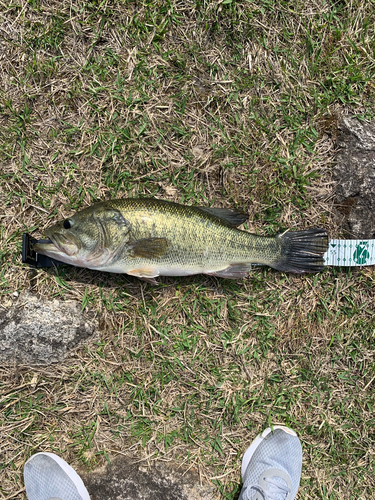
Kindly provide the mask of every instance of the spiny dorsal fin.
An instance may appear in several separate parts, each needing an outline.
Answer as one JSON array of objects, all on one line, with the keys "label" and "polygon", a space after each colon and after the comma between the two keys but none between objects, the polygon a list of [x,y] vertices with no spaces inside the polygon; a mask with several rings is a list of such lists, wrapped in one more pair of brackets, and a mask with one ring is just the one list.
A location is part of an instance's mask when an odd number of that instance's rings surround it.
[{"label": "spiny dorsal fin", "polygon": [[199,209],[210,214],[215,216],[223,220],[233,227],[236,227],[244,223],[248,219],[248,215],[235,209],[218,208],[206,207],[201,207],[200,205]]}]

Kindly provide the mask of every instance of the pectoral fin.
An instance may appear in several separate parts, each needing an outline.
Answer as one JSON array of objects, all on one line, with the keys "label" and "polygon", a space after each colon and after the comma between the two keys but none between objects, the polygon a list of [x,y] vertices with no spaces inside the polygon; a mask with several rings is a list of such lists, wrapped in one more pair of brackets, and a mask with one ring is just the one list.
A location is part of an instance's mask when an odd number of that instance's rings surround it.
[{"label": "pectoral fin", "polygon": [[130,257],[147,258],[154,259],[162,257],[167,252],[169,245],[169,241],[165,238],[143,238],[135,241],[128,245],[130,252]]},{"label": "pectoral fin", "polygon": [[226,268],[226,269],[215,272],[209,272],[204,274],[206,274],[214,276],[221,277],[229,279],[239,279],[247,277],[251,268],[251,264],[245,263],[247,264],[234,264]]},{"label": "pectoral fin", "polygon": [[215,216],[223,220],[233,227],[236,227],[244,223],[248,219],[248,215],[235,209],[218,208],[204,207],[197,207],[201,210],[205,212]]}]

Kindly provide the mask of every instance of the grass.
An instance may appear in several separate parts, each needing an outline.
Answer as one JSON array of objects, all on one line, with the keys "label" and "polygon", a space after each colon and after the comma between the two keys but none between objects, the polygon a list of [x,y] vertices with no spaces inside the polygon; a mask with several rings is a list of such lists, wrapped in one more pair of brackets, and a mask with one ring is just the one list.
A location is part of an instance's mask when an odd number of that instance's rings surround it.
[{"label": "grass", "polygon": [[100,199],[131,196],[153,196],[189,204],[233,206],[249,211],[248,230],[268,235],[287,228],[325,226],[333,237],[340,237],[342,220],[335,207],[332,173],[338,119],[349,111],[366,120],[374,117],[374,2],[309,0],[304,2],[267,1],[181,2],[175,0],[63,2],[31,0],[22,4],[10,0],[2,3],[0,28],[0,171],[1,233],[0,303],[6,307],[15,301],[13,293],[29,289],[45,297],[79,301],[84,311],[95,311],[100,317],[101,341],[75,351],[64,364],[48,367],[2,367],[0,386],[0,498],[24,498],[22,475],[23,462],[35,451],[56,451],[75,466],[88,471],[125,451],[142,459],[172,459],[184,467],[194,466],[203,477],[214,480],[223,499],[236,500],[240,490],[240,459],[251,438],[270,424],[285,423],[298,431],[305,452],[299,499],[364,499],[373,497],[374,450],[374,269],[329,269],[317,276],[291,276],[265,269],[255,269],[246,280],[234,282],[202,276],[162,279],[156,288],[126,276],[117,276],[69,267],[33,272],[20,263],[21,235],[27,230],[40,237],[46,225]]}]

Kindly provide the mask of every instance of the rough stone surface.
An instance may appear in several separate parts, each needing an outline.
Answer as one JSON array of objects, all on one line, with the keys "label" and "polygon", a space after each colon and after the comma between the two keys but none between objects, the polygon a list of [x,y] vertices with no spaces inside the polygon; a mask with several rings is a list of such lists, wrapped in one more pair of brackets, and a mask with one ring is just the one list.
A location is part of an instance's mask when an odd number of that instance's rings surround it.
[{"label": "rough stone surface", "polygon": [[219,496],[216,489],[212,484],[205,482],[201,483],[198,475],[191,470],[187,471],[172,465],[163,463],[150,467],[137,463],[133,459],[125,457],[115,458],[113,462],[105,468],[81,476],[89,492],[91,500],[192,500],[218,500]]},{"label": "rough stone surface", "polygon": [[17,303],[7,308],[0,308],[0,361],[5,364],[46,365],[60,361],[66,356],[71,349],[84,342],[97,328],[96,322],[93,318],[89,319],[83,315],[80,304],[74,301],[46,300],[29,293],[24,293],[18,298]]},{"label": "rough stone surface", "polygon": [[374,216],[375,204],[375,123],[366,123],[352,116],[345,116],[339,125],[338,130],[337,142],[339,147],[339,152],[334,172],[334,176],[337,183],[336,191],[337,207],[343,217],[343,228],[350,238],[375,238],[375,220]]}]

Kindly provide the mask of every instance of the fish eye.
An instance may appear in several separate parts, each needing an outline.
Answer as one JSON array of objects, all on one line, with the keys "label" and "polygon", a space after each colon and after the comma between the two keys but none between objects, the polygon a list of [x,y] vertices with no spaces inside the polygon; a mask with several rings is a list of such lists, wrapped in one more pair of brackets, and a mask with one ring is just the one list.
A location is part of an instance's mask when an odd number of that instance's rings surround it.
[{"label": "fish eye", "polygon": [[69,219],[66,219],[63,223],[63,227],[66,229],[70,229],[72,225]]}]

